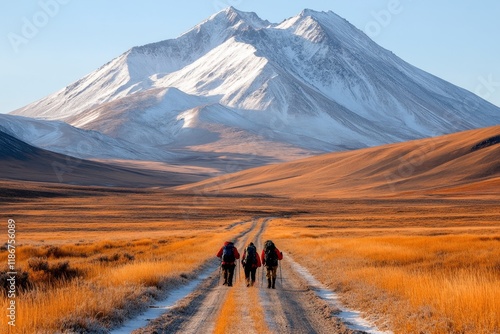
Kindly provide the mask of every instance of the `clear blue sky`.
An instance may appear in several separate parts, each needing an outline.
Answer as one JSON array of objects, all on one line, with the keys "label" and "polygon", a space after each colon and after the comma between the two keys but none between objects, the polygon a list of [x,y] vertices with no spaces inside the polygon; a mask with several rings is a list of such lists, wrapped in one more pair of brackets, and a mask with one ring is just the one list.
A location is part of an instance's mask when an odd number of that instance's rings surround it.
[{"label": "clear blue sky", "polygon": [[500,19],[500,0],[469,1],[461,0],[306,0],[186,0],[182,1],[148,0],[138,1],[98,0],[24,0],[4,2],[0,16],[0,112],[8,112],[34,101],[62,88],[94,70],[134,46],[176,37],[212,14],[230,5],[244,11],[254,11],[261,17],[274,22],[296,15],[304,8],[319,10],[332,10],[368,34],[378,43],[412,64],[453,83],[476,93],[496,105],[500,105]]}]

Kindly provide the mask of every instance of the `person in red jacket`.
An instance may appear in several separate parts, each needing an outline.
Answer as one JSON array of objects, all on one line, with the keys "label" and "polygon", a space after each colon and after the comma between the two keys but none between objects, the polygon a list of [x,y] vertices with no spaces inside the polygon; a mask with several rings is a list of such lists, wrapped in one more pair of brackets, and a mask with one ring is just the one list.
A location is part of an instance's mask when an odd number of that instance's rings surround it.
[{"label": "person in red jacket", "polygon": [[233,279],[235,267],[235,261],[241,257],[238,251],[233,242],[226,241],[219,251],[216,256],[221,258],[221,265],[224,275],[224,285],[231,287]]},{"label": "person in red jacket", "polygon": [[261,255],[263,265],[266,266],[267,271],[266,273],[266,277],[268,281],[268,288],[275,289],[275,285],[277,274],[278,265],[278,261],[283,260],[283,255],[270,239],[264,243],[264,248]]},{"label": "person in red jacket", "polygon": [[256,279],[256,272],[257,268],[261,267],[261,262],[260,257],[257,252],[255,245],[251,242],[244,251],[242,258],[242,265],[244,269],[246,283],[247,283],[246,287],[254,286]]}]

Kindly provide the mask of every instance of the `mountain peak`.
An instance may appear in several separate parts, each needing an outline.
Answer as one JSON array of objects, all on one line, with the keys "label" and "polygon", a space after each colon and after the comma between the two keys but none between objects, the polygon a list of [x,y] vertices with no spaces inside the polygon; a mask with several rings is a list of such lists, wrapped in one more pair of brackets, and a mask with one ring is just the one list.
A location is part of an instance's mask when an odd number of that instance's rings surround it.
[{"label": "mountain peak", "polygon": [[256,13],[252,12],[243,12],[231,6],[213,15],[205,22],[221,20],[226,20],[230,26],[236,27],[242,27],[246,28],[250,27],[254,29],[260,29],[268,27],[272,25],[269,21],[261,19]]},{"label": "mountain peak", "polygon": [[235,14],[240,15],[244,12],[242,12],[238,10],[234,7],[232,6],[230,6],[226,8],[222,11],[228,14]]},{"label": "mountain peak", "polygon": [[342,45],[349,49],[358,49],[357,53],[361,52],[365,53],[368,50],[377,50],[374,52],[380,52],[384,49],[377,45],[362,31],[357,28],[348,21],[332,11],[317,11],[310,9],[304,9],[300,14],[283,22],[280,27],[287,29],[299,27],[298,33],[311,40],[311,36],[304,36],[303,31],[307,32],[307,35],[311,35],[318,41],[323,41],[329,38],[337,47]]},{"label": "mountain peak", "polygon": [[336,14],[332,11],[318,11],[310,9],[305,9],[296,17],[301,18],[305,18],[310,17],[315,21],[321,24],[325,24],[330,25],[332,24],[341,25],[348,23],[346,20]]},{"label": "mountain peak", "polygon": [[341,17],[334,12],[330,10],[328,11],[318,11],[311,9],[305,9],[298,15],[303,17],[308,16],[312,17],[319,20],[340,20],[346,22],[346,20]]},{"label": "mountain peak", "polygon": [[303,17],[306,16],[314,16],[314,15],[319,13],[323,13],[325,12],[314,11],[316,10],[308,9],[307,8],[305,9],[298,15]]}]

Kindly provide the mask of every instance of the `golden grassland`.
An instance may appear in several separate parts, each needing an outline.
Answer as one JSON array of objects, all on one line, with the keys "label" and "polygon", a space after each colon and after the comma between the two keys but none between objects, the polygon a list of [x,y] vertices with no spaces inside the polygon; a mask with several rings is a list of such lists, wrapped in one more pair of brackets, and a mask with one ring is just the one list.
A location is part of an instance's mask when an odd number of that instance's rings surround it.
[{"label": "golden grassland", "polygon": [[[219,238],[231,238],[249,226],[240,225],[231,230],[197,231],[190,228],[184,231],[184,235],[177,235],[170,238],[111,241],[100,241],[95,243],[75,244],[66,244],[58,246],[21,246],[18,250],[18,269],[28,273],[30,278],[29,287],[17,297],[16,301],[20,306],[17,311],[16,333],[31,333],[44,332],[51,333],[60,328],[92,328],[92,321],[109,324],[119,320],[120,312],[130,312],[130,305],[158,294],[160,289],[169,283],[173,283],[191,275],[207,261],[214,257],[214,251],[220,244]],[[2,298],[0,306],[7,309],[7,298]],[[5,317],[2,317],[2,328],[8,328]],[[4,252],[0,256],[0,261],[6,262]],[[67,262],[70,266],[61,268],[59,264]]]},{"label": "golden grassland", "polygon": [[[499,333],[500,326],[500,228],[498,224],[500,212],[494,207],[483,208],[480,214],[492,218],[481,223],[467,223],[467,211],[463,209],[448,214],[456,219],[457,228],[449,227],[449,217],[440,217],[422,208],[422,216],[427,216],[434,227],[411,226],[411,213],[408,219],[401,217],[401,223],[389,228],[384,226],[383,215],[367,217],[365,224],[356,224],[354,228],[349,228],[339,218],[315,217],[273,220],[264,237],[274,238],[283,250],[287,252],[340,295],[344,303],[351,307],[364,311],[382,327],[386,326],[397,333]],[[362,219],[363,213],[359,212],[351,218]],[[385,319],[377,319],[377,315],[383,314]],[[393,220],[390,214],[386,219]]]},{"label": "golden grassland", "polygon": [[[26,273],[28,278],[18,277],[19,294],[16,298],[16,329],[7,325],[8,317],[0,317],[0,333],[53,333],[59,330],[92,330],[110,326],[124,320],[128,315],[143,309],[151,298],[159,296],[166,287],[179,283],[196,273],[207,261],[213,259],[222,241],[233,238],[250,227],[250,223],[239,224],[238,213],[234,215],[213,205],[208,208],[202,207],[209,199],[174,197],[159,193],[99,193],[85,196],[44,198],[8,202],[1,204],[16,222],[17,234],[16,265],[19,273]],[[7,251],[3,248],[0,252],[0,271],[4,271],[3,266],[7,264]],[[5,295],[0,294],[0,307],[6,310],[8,301]]]},{"label": "golden grassland", "polygon": [[[341,294],[344,303],[370,314],[382,328],[385,322],[396,333],[491,333],[499,330],[498,311],[500,213],[496,199],[448,199],[437,196],[431,198],[334,200],[273,198],[269,197],[220,197],[174,194],[161,189],[137,190],[46,186],[30,184],[29,191],[17,194],[14,186],[3,187],[0,181],[0,202],[5,218],[0,224],[3,231],[9,218],[16,219],[18,248],[16,253],[19,270],[29,273],[29,285],[18,296],[17,325],[15,333],[50,333],[64,329],[98,329],[123,320],[144,307],[152,297],[158,296],[166,286],[180,282],[196,272],[219,249],[222,242],[237,235],[250,227],[250,223],[234,224],[255,217],[284,217],[270,222],[262,239],[276,239],[279,248],[310,269],[322,281]],[[255,330],[266,332],[265,322],[256,323],[265,310],[251,309]],[[7,334],[6,317],[0,317],[0,331]],[[6,260],[6,250],[0,250],[0,272]],[[252,304],[259,304],[257,293],[248,296]],[[6,297],[0,297],[0,308],[6,307]],[[9,192],[9,196],[2,197],[1,191]],[[320,260],[310,261],[311,255]],[[235,294],[234,303],[240,302]]]}]

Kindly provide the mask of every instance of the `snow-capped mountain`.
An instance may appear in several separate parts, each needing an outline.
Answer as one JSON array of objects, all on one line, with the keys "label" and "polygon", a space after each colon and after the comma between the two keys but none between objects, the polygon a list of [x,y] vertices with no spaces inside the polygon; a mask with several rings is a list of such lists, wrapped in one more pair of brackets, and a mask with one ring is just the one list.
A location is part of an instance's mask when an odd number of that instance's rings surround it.
[{"label": "snow-capped mountain", "polygon": [[[111,152],[108,156],[136,159],[148,158],[167,161],[173,157],[171,151],[181,154],[216,153],[234,160],[256,159],[255,163],[288,160],[319,152],[352,149],[420,138],[500,124],[500,109],[471,93],[412,66],[370,40],[365,34],[334,13],[307,10],[277,25],[261,19],[256,14],[241,12],[231,7],[214,15],[178,38],[133,48],[75,83],[41,100],[15,111],[11,114],[64,122],[73,126],[71,133],[81,129],[86,135],[95,136],[109,144]],[[46,148],[61,151],[57,146],[64,134],[51,141],[38,138],[21,138]],[[104,151],[109,149],[104,146],[98,146]],[[65,150],[74,149],[70,144]]]}]

